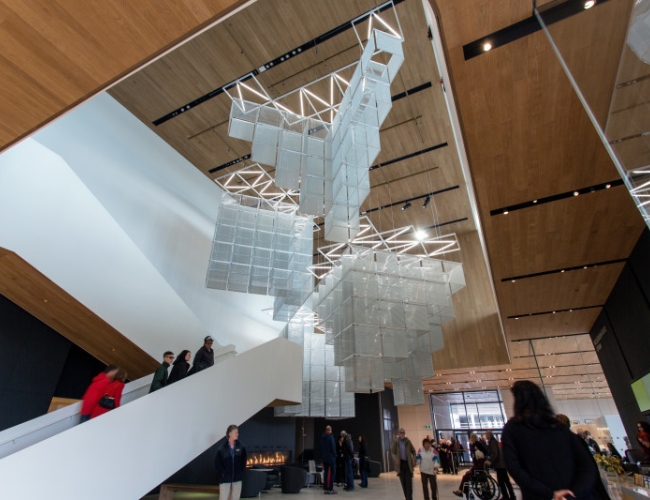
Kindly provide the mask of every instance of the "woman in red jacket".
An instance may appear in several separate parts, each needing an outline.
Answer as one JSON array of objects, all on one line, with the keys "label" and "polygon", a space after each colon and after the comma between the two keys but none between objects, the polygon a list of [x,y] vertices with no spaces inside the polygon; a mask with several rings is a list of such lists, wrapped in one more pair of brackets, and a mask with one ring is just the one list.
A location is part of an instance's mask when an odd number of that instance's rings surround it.
[{"label": "woman in red jacket", "polygon": [[[127,376],[127,374],[123,369],[119,369],[114,379],[107,387],[104,394],[102,396],[106,395],[107,396],[114,399],[114,408],[118,408],[121,403],[121,398]],[[110,411],[110,410],[99,405],[99,400],[91,414],[91,419]]]},{"label": "woman in red jacket", "polygon": [[104,371],[93,378],[91,383],[84,394],[83,399],[80,422],[81,423],[88,421],[95,407],[104,394],[107,387],[113,380],[119,368],[115,365],[108,365]]}]

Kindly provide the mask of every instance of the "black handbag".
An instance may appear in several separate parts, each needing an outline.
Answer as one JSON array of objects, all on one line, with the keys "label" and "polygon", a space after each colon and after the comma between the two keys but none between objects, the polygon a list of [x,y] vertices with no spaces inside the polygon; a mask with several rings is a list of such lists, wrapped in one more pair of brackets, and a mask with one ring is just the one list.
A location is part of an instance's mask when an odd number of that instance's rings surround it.
[{"label": "black handbag", "polygon": [[115,399],[105,394],[98,402],[99,406],[105,409],[110,410],[115,409]]}]

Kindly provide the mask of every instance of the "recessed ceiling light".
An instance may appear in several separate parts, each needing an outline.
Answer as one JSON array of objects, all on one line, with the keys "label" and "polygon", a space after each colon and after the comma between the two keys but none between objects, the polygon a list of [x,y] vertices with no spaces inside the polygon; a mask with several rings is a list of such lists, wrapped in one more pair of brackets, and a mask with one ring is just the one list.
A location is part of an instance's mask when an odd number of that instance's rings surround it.
[{"label": "recessed ceiling light", "polygon": [[586,0],[584,4],[584,9],[586,10],[591,8],[595,5],[596,1],[597,0]]},{"label": "recessed ceiling light", "polygon": [[609,189],[611,186],[611,184],[606,184],[605,187],[607,189]]},{"label": "recessed ceiling light", "polygon": [[536,199],[532,201],[534,202],[533,203],[535,204],[539,201]]},{"label": "recessed ceiling light", "polygon": [[493,45],[489,42],[485,42],[483,45],[483,50],[486,52],[490,50],[491,50],[492,46]]},{"label": "recessed ceiling light", "polygon": [[517,281],[514,279],[512,279],[511,282],[514,283]]},{"label": "recessed ceiling light", "polygon": [[502,213],[505,215],[507,215],[509,212],[507,210]]},{"label": "recessed ceiling light", "polygon": [[415,236],[417,240],[422,241],[427,238],[427,234],[425,231],[421,230],[418,230],[415,232]]},{"label": "recessed ceiling light", "polygon": [[576,196],[578,196],[580,193],[578,191],[574,191],[573,195]]}]

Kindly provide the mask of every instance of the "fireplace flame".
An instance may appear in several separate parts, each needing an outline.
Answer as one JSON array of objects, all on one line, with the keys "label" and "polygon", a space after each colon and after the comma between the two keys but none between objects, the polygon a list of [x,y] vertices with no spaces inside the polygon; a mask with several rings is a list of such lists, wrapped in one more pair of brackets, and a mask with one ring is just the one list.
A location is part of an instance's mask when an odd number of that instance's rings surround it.
[{"label": "fireplace flame", "polygon": [[250,454],[245,466],[250,467],[257,465],[270,466],[285,465],[289,459],[289,452],[274,452],[254,452]]}]

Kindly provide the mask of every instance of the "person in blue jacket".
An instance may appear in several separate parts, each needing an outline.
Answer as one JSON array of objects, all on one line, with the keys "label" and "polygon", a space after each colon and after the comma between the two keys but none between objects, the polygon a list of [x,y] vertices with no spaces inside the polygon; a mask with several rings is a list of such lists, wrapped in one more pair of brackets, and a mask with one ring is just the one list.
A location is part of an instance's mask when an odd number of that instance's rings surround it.
[{"label": "person in blue jacket", "polygon": [[321,437],[321,458],[323,463],[324,473],[324,494],[336,494],[337,492],[333,489],[334,483],[334,477],[336,469],[336,446],[334,438],[332,434],[332,427],[327,425],[325,431]]},{"label": "person in blue jacket", "polygon": [[233,424],[228,426],[226,434],[227,438],[223,445],[218,449],[215,459],[215,466],[219,478],[220,486],[220,500],[240,500],[243,473],[246,467],[247,457],[247,453],[245,447],[238,439],[238,426]]}]

